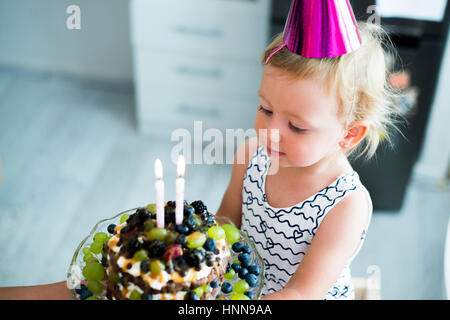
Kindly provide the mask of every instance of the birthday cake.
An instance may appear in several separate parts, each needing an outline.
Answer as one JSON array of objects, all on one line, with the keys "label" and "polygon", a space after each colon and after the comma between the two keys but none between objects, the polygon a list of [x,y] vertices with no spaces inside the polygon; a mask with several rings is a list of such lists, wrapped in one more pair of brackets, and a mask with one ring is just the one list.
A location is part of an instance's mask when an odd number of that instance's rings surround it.
[{"label": "birthday cake", "polygon": [[145,208],[139,208],[119,225],[110,225],[108,229],[112,236],[103,245],[102,263],[105,269],[105,275],[107,282],[106,293],[107,299],[128,299],[165,300],[200,299],[204,300],[215,299],[220,292],[230,257],[230,250],[224,229],[219,226],[202,201],[195,201],[189,205],[184,201],[183,223],[175,225],[175,201],[169,201],[164,206],[165,228],[156,227],[156,211],[154,205],[150,205]]}]

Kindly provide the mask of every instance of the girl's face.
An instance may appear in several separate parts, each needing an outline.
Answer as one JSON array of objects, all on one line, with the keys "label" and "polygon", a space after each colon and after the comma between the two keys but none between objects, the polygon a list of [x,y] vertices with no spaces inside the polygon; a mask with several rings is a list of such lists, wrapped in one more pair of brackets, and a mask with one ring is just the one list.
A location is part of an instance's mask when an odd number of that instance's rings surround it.
[{"label": "girl's face", "polygon": [[[259,138],[271,157],[279,157],[279,166],[284,167],[306,167],[314,165],[326,157],[331,156],[340,150],[339,142],[345,135],[344,125],[339,121],[337,100],[335,96],[329,94],[326,90],[324,83],[314,80],[294,80],[284,70],[268,65],[264,69],[260,89],[258,93],[260,98],[255,123],[255,128]],[[270,133],[275,129],[279,129],[278,139]],[[261,137],[262,129],[267,129],[267,138]]]}]

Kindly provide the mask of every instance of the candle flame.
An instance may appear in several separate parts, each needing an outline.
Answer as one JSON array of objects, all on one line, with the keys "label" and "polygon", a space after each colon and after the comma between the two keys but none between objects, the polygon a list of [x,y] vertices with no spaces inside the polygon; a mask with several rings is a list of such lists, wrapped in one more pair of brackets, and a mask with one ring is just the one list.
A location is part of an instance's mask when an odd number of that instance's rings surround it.
[{"label": "candle flame", "polygon": [[162,179],[163,175],[163,169],[161,161],[158,157],[155,161],[155,175],[157,179]]},{"label": "candle flame", "polygon": [[180,154],[178,157],[177,162],[177,173],[179,177],[180,177],[184,176],[185,170],[185,161],[184,156]]}]

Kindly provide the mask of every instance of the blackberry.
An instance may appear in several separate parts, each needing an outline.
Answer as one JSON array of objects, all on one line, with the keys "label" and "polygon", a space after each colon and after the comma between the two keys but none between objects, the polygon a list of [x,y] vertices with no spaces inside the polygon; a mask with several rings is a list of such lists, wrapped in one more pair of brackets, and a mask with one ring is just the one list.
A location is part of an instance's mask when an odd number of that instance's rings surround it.
[{"label": "blackberry", "polygon": [[135,252],[143,248],[144,243],[143,241],[138,239],[138,235],[137,234],[133,234],[128,240],[126,244],[126,248],[128,255],[129,256],[133,256]]},{"label": "blackberry", "polygon": [[195,210],[195,214],[196,213],[200,215],[207,214],[207,208],[201,200],[199,200],[192,202],[191,205]]},{"label": "blackberry", "polygon": [[174,259],[173,258],[173,262],[174,270],[176,271],[183,277],[185,276],[186,272],[189,268],[189,266],[186,261],[184,257],[185,256],[180,256]]},{"label": "blackberry", "polygon": [[148,245],[148,253],[149,257],[158,257],[156,258],[162,257],[165,251],[166,247],[166,245],[164,241],[157,239],[150,241]]}]

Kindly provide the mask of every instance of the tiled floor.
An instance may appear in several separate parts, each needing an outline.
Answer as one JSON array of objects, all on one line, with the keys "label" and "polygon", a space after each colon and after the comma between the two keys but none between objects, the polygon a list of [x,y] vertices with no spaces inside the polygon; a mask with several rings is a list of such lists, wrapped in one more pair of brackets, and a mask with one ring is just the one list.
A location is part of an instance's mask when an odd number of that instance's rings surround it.
[{"label": "tiled floor", "polygon": [[[43,74],[13,72],[8,70],[0,72],[0,159],[3,171],[3,180],[0,186],[0,286],[33,285],[63,280],[73,252],[80,241],[97,221],[124,210],[154,201],[153,164],[156,157],[160,157],[165,165],[166,195],[174,195],[175,165],[170,160],[170,152],[174,142],[162,142],[138,134],[135,127],[133,93],[129,90],[109,90],[102,86]],[[375,212],[366,242],[353,264],[353,276],[364,276],[368,265],[375,264],[381,267],[381,294],[384,299],[441,299],[443,290],[443,249],[450,204],[449,191],[431,190],[415,180],[409,187],[404,209],[396,214]],[[229,180],[230,167],[225,165],[190,165],[186,173],[186,198],[190,201],[203,198],[212,212],[217,209]]]}]

